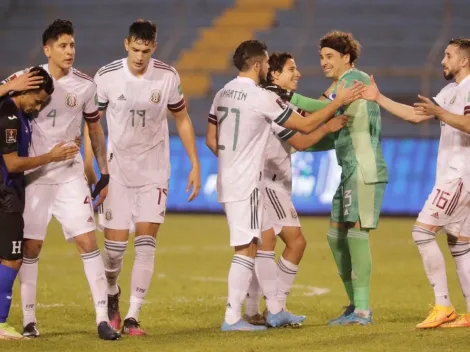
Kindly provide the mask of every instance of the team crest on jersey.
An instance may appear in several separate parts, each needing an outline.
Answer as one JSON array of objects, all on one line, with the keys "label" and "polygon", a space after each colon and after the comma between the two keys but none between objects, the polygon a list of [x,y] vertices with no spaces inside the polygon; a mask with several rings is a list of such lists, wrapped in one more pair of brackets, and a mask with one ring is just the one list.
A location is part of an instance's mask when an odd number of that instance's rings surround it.
[{"label": "team crest on jersey", "polygon": [[107,209],[105,213],[105,219],[109,221],[110,220],[112,220],[112,213],[110,209]]},{"label": "team crest on jersey", "polygon": [[470,93],[469,91],[467,98],[467,102],[470,102]]},{"label": "team crest on jersey", "polygon": [[150,101],[155,104],[158,104],[160,102],[161,98],[161,92],[158,90],[153,90],[151,93]]},{"label": "team crest on jersey", "polygon": [[66,102],[66,105],[72,108],[76,106],[77,104],[77,96],[75,94],[71,93],[69,93],[68,95],[67,93],[65,104]]},{"label": "team crest on jersey", "polygon": [[5,130],[6,138],[6,143],[10,144],[18,142],[17,141],[17,129],[7,129]]},{"label": "team crest on jersey", "polygon": [[298,217],[296,210],[293,208],[291,208],[291,214],[293,219],[294,217],[294,219]]},{"label": "team crest on jersey", "polygon": [[449,105],[453,105],[456,99],[456,96],[454,96],[450,101]]}]

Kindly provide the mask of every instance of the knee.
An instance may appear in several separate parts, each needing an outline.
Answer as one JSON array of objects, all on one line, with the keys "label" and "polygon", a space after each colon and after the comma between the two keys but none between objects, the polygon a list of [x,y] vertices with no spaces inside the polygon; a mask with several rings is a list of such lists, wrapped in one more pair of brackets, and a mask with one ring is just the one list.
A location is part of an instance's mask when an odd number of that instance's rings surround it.
[{"label": "knee", "polygon": [[78,236],[74,238],[77,247],[81,254],[82,253],[90,253],[97,250],[98,248],[95,235],[94,236],[94,232],[88,232],[90,233],[83,234]]},{"label": "knee", "polygon": [[154,237],[148,236],[140,236],[135,239],[135,258],[144,261],[151,261],[153,262],[155,254],[156,248],[156,242]]},{"label": "knee", "polygon": [[413,228],[412,233],[412,237],[415,242],[418,246],[427,244],[435,240],[435,235],[436,231],[433,229],[418,225],[414,225]]},{"label": "knee", "polygon": [[23,253],[24,257],[32,259],[38,257],[41,251],[43,245],[43,241],[37,240],[25,240],[23,249]]}]

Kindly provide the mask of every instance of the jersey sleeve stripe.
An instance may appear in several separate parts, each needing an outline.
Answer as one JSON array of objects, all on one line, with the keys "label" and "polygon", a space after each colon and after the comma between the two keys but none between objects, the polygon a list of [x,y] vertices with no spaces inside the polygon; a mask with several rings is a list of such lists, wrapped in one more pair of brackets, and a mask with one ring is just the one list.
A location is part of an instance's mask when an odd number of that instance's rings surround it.
[{"label": "jersey sleeve stripe", "polygon": [[118,70],[123,68],[123,65],[122,64],[115,67],[112,67],[105,69],[98,73],[99,76],[101,76],[107,73]]},{"label": "jersey sleeve stripe", "polygon": [[464,109],[464,115],[470,114],[470,104],[468,107],[467,105]]},{"label": "jersey sleeve stripe", "polygon": [[213,124],[216,125],[217,125],[217,117],[215,115],[209,114],[208,121],[208,122]]},{"label": "jersey sleeve stripe", "polygon": [[99,117],[99,110],[97,110],[91,113],[85,113],[84,111],[83,116],[87,119],[94,119],[98,117]]},{"label": "jersey sleeve stripe", "polygon": [[108,102],[100,102],[98,103],[99,109],[99,111],[105,110],[108,104]]},{"label": "jersey sleeve stripe", "polygon": [[117,61],[111,63],[107,65],[106,65],[99,70],[98,69],[98,73],[100,73],[105,70],[111,68],[115,68],[123,65],[121,60],[117,60]]},{"label": "jersey sleeve stripe", "polygon": [[176,71],[169,66],[165,66],[158,64],[154,64],[154,68],[166,70],[171,72],[176,75]]},{"label": "jersey sleeve stripe", "polygon": [[292,137],[296,132],[296,131],[288,129],[286,129],[284,130],[278,134],[278,136],[281,140],[286,141]]},{"label": "jersey sleeve stripe", "polygon": [[174,104],[168,104],[167,106],[169,110],[173,112],[177,112],[182,111],[185,107],[185,101],[183,97],[178,103]]},{"label": "jersey sleeve stripe", "polygon": [[92,82],[94,82],[92,78],[85,74],[75,69],[73,70],[73,74],[81,78],[88,80]]},{"label": "jersey sleeve stripe", "polygon": [[291,115],[292,113],[292,109],[289,108],[285,110],[274,120],[275,123],[279,125],[284,125],[282,124],[286,122]]}]

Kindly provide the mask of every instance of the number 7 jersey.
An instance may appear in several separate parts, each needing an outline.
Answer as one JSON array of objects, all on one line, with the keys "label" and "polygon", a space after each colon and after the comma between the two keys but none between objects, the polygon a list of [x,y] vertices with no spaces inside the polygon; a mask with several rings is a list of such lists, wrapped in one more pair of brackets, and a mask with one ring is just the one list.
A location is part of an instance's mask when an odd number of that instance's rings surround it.
[{"label": "number 7 jersey", "polygon": [[181,89],[179,75],[174,68],[152,58],[146,72],[139,78],[131,73],[127,64],[127,59],[120,59],[101,68],[95,76],[100,110],[106,109],[106,116],[108,127],[108,166],[111,178],[125,186],[132,187],[154,184],[167,185],[170,174],[169,145],[169,135],[167,119],[167,109],[173,112],[179,112],[185,108],[185,102]]}]

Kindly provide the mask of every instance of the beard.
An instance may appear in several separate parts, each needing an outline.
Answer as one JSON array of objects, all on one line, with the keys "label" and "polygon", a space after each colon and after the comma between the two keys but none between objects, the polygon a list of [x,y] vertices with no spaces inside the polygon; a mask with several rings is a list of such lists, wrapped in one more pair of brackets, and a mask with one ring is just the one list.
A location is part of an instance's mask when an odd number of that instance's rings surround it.
[{"label": "beard", "polygon": [[443,73],[443,77],[448,81],[453,80],[455,76],[455,73],[449,70],[446,74],[445,70]]}]

